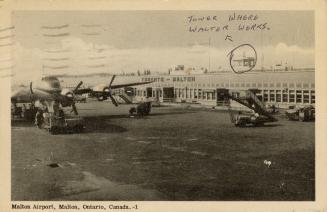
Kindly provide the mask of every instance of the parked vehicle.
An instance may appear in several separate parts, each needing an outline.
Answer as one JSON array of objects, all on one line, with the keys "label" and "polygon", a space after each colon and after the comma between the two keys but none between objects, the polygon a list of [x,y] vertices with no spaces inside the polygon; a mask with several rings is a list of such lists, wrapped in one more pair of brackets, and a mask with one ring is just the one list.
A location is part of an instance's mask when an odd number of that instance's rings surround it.
[{"label": "parked vehicle", "polygon": [[139,116],[143,116],[148,115],[150,114],[152,106],[151,102],[143,102],[141,103],[140,103],[135,107],[130,108],[129,112],[131,116],[132,115],[135,113]]},{"label": "parked vehicle", "polygon": [[265,116],[259,115],[255,113],[251,114],[239,114],[235,116],[234,125],[238,127],[244,127],[248,125],[257,126],[263,126],[264,124],[265,123],[271,121]]},{"label": "parked vehicle", "polygon": [[42,127],[47,130],[52,134],[67,133],[71,132],[78,133],[82,133],[85,128],[84,121],[82,117],[74,115],[75,116],[69,116],[65,117],[64,113],[60,112],[58,116],[56,116],[52,113],[46,113],[43,117],[43,123]]},{"label": "parked vehicle", "polygon": [[300,107],[301,108],[290,107],[293,109],[286,110],[286,112],[285,113],[289,120],[296,121],[314,121],[315,119],[315,109],[311,104],[310,106]]}]

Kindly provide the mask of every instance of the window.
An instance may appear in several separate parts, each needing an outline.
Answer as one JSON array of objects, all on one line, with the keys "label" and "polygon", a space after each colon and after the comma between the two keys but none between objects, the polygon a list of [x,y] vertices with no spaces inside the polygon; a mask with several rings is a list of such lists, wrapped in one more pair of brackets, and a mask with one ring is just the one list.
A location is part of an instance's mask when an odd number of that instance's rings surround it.
[{"label": "window", "polygon": [[202,97],[202,90],[200,88],[198,91],[198,98],[201,99]]},{"label": "window", "polygon": [[304,90],[303,93],[303,103],[309,103],[309,91],[308,90]]},{"label": "window", "polygon": [[290,103],[294,103],[295,101],[295,91],[294,90],[290,90],[289,93],[289,101]]},{"label": "window", "polygon": [[296,93],[296,103],[302,103],[302,91],[301,90],[297,90]]},{"label": "window", "polygon": [[208,93],[203,92],[202,99],[206,99],[206,94]]},{"label": "window", "polygon": [[270,102],[275,102],[275,90],[270,90],[270,96],[269,94],[270,98]]},{"label": "window", "polygon": [[281,102],[281,90],[276,90],[276,102]]},{"label": "window", "polygon": [[311,103],[314,104],[315,104],[315,91],[311,91]]},{"label": "window", "polygon": [[260,101],[263,101],[263,90],[259,90],[257,94],[256,92],[256,95]]},{"label": "window", "polygon": [[263,93],[263,100],[264,102],[268,102],[268,90],[264,90]]},{"label": "window", "polygon": [[232,92],[232,96],[235,98],[239,98],[240,97],[240,93],[238,92]]},{"label": "window", "polygon": [[287,90],[283,90],[282,93],[282,101],[284,102],[288,102],[288,91]]}]

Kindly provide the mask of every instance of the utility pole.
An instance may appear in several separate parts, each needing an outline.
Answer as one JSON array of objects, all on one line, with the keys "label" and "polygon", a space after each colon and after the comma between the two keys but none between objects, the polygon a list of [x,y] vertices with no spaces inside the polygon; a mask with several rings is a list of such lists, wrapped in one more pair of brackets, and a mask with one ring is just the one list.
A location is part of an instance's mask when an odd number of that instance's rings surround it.
[{"label": "utility pole", "polygon": [[211,55],[211,39],[209,36],[209,40],[208,44],[209,50],[208,49],[209,53],[209,60],[208,69],[210,73],[211,70],[211,57],[210,59]]}]

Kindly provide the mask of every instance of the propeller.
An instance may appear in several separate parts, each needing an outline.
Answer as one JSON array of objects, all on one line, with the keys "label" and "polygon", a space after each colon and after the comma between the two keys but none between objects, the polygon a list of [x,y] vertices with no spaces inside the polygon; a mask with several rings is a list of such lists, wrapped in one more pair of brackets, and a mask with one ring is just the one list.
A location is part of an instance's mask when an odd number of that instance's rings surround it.
[{"label": "propeller", "polygon": [[113,98],[111,87],[114,80],[116,76],[117,75],[113,75],[109,84],[107,88],[106,86],[103,90],[103,99],[106,99],[107,95],[111,100],[112,102],[117,108],[118,104],[114,97]]},{"label": "propeller", "polygon": [[31,94],[34,94],[32,87],[32,82],[30,82],[30,90]]},{"label": "propeller", "polygon": [[114,104],[117,108],[118,104],[114,97],[110,94],[109,96],[113,104]]},{"label": "propeller", "polygon": [[34,100],[34,98],[33,94],[34,94],[32,83],[31,81],[30,83],[30,91],[31,95],[30,93],[30,100],[32,104]]},{"label": "propeller", "polygon": [[78,116],[78,112],[74,101],[72,104],[72,110],[76,116],[77,114]]},{"label": "propeller", "polygon": [[80,81],[78,85],[77,85],[73,91],[74,95],[76,92],[80,87],[83,83],[83,81]]},{"label": "propeller", "polygon": [[116,76],[117,75],[113,75],[109,84],[109,88],[111,88],[111,86]]},{"label": "propeller", "polygon": [[72,91],[68,92],[65,94],[66,98],[67,98],[71,101],[72,113],[73,111],[75,115],[79,115],[78,114],[77,108],[75,104],[75,99],[74,99],[76,91],[78,90],[83,83],[81,80],[77,85]]}]

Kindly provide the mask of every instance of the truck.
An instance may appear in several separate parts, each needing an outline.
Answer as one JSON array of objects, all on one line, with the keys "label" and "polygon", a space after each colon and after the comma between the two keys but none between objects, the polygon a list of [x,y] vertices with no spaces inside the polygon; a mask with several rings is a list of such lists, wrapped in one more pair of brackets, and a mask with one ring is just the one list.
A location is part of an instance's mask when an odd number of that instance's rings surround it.
[{"label": "truck", "polygon": [[84,119],[82,117],[74,115],[75,116],[70,116],[62,115],[63,113],[59,115],[55,115],[52,113],[46,113],[43,117],[43,122],[42,127],[47,130],[52,134],[69,133],[81,133],[84,131],[85,127]]},{"label": "truck", "polygon": [[152,104],[149,100],[148,102],[142,102],[140,103],[135,107],[130,108],[129,113],[131,116],[135,113],[139,116],[144,117],[142,116],[148,115],[150,114],[152,106]]},{"label": "truck", "polygon": [[304,122],[309,121],[314,121],[315,119],[315,108],[311,105],[308,106],[300,107],[299,108],[291,107],[287,111],[286,109],[285,114],[289,120],[294,121],[300,121]]},{"label": "truck", "polygon": [[253,113],[243,114],[241,113],[235,116],[234,115],[234,119],[232,122],[235,126],[240,127],[244,127],[248,125],[257,126],[262,126],[267,122],[271,122],[271,120],[265,116],[261,115],[256,114],[258,113]]}]

